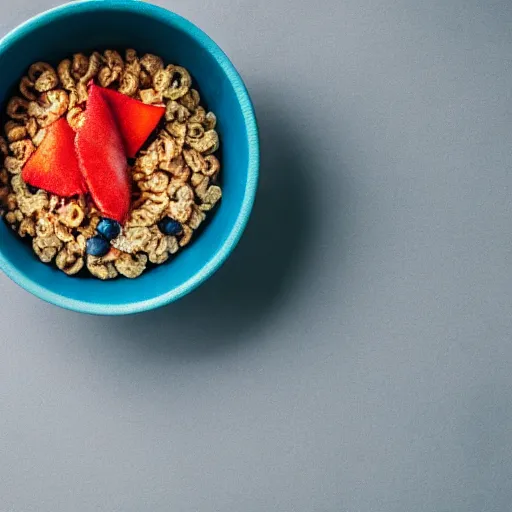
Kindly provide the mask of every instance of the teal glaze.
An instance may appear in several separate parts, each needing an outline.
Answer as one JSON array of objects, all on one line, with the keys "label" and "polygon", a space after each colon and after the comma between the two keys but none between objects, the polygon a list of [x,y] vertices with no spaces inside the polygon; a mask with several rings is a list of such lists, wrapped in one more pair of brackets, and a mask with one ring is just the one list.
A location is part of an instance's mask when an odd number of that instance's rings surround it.
[{"label": "teal glaze", "polygon": [[2,222],[0,226],[0,268],[15,282],[33,294],[55,305],[79,312],[106,315],[123,315],[150,310],[177,300],[201,284],[217,270],[235,247],[247,223],[256,193],[259,168],[259,145],[256,119],[248,93],[239,75],[225,54],[207,35],[187,20],[162,8],[133,0],[89,0],[68,4],[46,12],[21,25],[0,41],[0,99],[5,100],[29,65],[38,60],[57,61],[76,51],[112,48],[136,48],[140,53],[153,52],[163,56],[166,61],[179,63],[191,71],[206,105],[218,115],[218,126],[222,144],[222,173],[224,199],[205,229],[193,244],[168,263],[151,270],[135,280],[121,279],[104,283],[94,279],[70,278],[53,268],[38,261],[28,246],[20,241]]}]

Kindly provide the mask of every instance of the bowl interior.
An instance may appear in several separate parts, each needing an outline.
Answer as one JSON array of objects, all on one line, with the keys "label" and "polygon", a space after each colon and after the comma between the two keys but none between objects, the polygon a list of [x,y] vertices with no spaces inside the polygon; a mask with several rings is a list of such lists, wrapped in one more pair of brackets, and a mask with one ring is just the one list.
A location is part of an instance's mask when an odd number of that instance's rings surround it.
[{"label": "bowl interior", "polygon": [[171,262],[152,269],[135,280],[122,279],[106,282],[83,278],[70,278],[53,268],[38,261],[30,247],[23,243],[1,221],[0,226],[0,262],[5,272],[19,284],[44,299],[61,306],[84,312],[104,314],[120,314],[146,310],[175,300],[202,282],[222,263],[238,240],[250,212],[257,176],[257,138],[252,109],[243,84],[226,57],[210,39],[184,19],[154,6],[131,1],[122,2],[91,2],[72,4],[43,15],[24,26],[13,36],[9,36],[0,48],[0,98],[6,99],[31,63],[40,60],[56,63],[75,51],[135,48],[141,53],[148,52],[159,54],[167,61],[185,66],[191,73],[205,105],[217,114],[222,147],[222,183],[224,198],[199,237]]}]

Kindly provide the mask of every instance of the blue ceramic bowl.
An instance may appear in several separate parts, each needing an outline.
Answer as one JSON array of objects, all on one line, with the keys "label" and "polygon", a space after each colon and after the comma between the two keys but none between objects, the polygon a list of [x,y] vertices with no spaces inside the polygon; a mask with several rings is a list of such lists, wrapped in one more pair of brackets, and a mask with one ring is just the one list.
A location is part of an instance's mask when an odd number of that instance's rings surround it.
[{"label": "blue ceramic bowl", "polygon": [[0,98],[4,101],[31,63],[41,60],[56,62],[75,52],[111,48],[136,48],[140,53],[149,52],[161,55],[166,61],[181,64],[190,71],[206,105],[217,114],[222,146],[222,179],[224,198],[202,234],[172,261],[151,270],[135,280],[122,279],[106,282],[90,279],[71,278],[52,267],[39,262],[28,246],[24,244],[1,221],[0,226],[0,268],[15,282],[31,293],[51,303],[78,312],[108,315],[128,314],[150,310],[175,301],[197,287],[217,270],[235,247],[244,229],[251,211],[257,186],[259,163],[259,146],[256,120],[250,98],[241,78],[222,50],[204,33],[190,22],[167,10],[135,0],[91,0],[71,3],[44,13],[20,26],[0,41]]}]

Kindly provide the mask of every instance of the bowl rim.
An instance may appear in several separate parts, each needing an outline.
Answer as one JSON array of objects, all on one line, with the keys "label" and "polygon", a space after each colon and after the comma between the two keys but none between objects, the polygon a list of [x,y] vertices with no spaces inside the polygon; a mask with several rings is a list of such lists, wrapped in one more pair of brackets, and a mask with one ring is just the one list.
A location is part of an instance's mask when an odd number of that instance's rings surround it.
[{"label": "bowl rim", "polygon": [[128,11],[164,21],[178,30],[184,31],[213,56],[226,75],[233,87],[242,111],[247,132],[249,151],[247,180],[242,205],[232,228],[219,249],[200,270],[179,286],[170,291],[149,299],[120,305],[99,304],[65,297],[46,288],[30,278],[5,258],[0,243],[0,268],[12,281],[39,298],[49,303],[75,312],[99,315],[117,316],[144,312],[170,304],[194,290],[216,272],[226,260],[238,243],[246,226],[252,210],[258,185],[260,156],[258,127],[255,112],[247,89],[241,77],[223,50],[203,31],[187,19],[162,7],[135,0],[82,0],[62,5],[43,12],[16,27],[0,40],[0,55],[12,45],[38,28],[58,18],[99,9]]}]

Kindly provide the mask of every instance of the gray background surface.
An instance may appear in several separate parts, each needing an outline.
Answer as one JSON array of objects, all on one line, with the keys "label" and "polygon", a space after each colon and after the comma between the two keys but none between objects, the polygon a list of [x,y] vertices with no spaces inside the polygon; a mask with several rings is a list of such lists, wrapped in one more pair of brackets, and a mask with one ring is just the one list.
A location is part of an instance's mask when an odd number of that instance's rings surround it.
[{"label": "gray background surface", "polygon": [[[0,512],[170,512],[318,512],[510,512],[512,505],[512,274],[511,270],[512,112],[512,3],[507,0],[337,0],[312,2],[304,0],[166,0],[160,2],[202,26],[226,51],[247,81],[262,126],[262,181],[253,219],[236,253],[214,278],[191,296],[164,310],[129,318],[93,318],[63,311],[37,300],[1,276],[0,281]],[[1,32],[57,2],[17,0],[14,7],[2,0]]]}]

